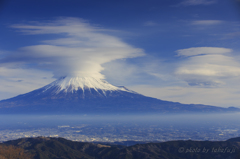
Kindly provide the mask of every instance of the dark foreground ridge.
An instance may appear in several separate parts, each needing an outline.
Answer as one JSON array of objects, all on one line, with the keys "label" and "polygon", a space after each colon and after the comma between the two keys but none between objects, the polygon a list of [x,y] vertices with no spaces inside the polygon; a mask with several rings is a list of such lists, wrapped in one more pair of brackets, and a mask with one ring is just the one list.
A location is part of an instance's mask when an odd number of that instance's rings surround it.
[{"label": "dark foreground ridge", "polygon": [[[34,155],[33,159],[240,159],[240,138],[233,138],[226,141],[190,141],[192,140],[184,141],[171,141],[159,143],[154,143],[138,144],[131,146],[125,146],[106,144],[98,144],[82,142],[76,142],[68,140],[61,138],[38,137],[36,138],[26,138],[15,140],[9,141],[2,144],[9,146],[11,145],[20,147],[26,151],[26,153]],[[2,153],[0,156],[4,156]]]},{"label": "dark foreground ridge", "polygon": [[[165,101],[158,99],[144,96],[128,89],[124,87],[117,87],[110,84],[105,81],[97,80],[91,78],[91,80],[83,78],[75,78],[66,80],[66,78],[62,78],[46,86],[25,94],[20,95],[12,98],[0,101],[0,114],[117,114],[156,113],[212,113],[239,112],[240,109],[233,107],[225,108],[213,106],[197,104],[183,104],[176,102]],[[89,85],[84,85],[85,82]],[[91,87],[95,85],[97,87]]]}]

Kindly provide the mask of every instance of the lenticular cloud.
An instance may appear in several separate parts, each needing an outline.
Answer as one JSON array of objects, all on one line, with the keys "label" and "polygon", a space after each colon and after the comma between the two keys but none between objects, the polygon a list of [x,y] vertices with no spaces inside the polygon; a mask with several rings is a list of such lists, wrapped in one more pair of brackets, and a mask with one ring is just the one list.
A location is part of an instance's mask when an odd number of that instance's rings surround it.
[{"label": "lenticular cloud", "polygon": [[102,64],[119,59],[132,58],[144,55],[143,49],[135,48],[125,43],[118,38],[102,32],[107,32],[108,30],[100,28],[94,27],[82,20],[77,18],[63,18],[57,20],[45,23],[37,23],[29,25],[25,24],[19,25],[20,24],[11,26],[26,34],[36,35],[39,34],[49,34],[58,37],[50,39],[42,40],[39,45],[27,46],[19,48],[17,52],[1,60],[1,63],[10,66],[34,67],[40,69],[47,69],[53,71],[55,77],[57,78],[61,76],[73,76],[84,77],[89,76],[97,78],[104,78],[100,71],[104,70]]}]

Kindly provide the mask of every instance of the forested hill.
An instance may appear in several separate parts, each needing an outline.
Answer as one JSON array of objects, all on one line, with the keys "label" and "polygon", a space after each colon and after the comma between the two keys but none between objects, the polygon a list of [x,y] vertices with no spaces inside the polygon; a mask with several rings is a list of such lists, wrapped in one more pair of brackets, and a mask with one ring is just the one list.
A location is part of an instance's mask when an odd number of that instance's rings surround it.
[{"label": "forested hill", "polygon": [[[82,142],[76,142],[60,138],[36,137],[38,138],[26,138],[15,140],[9,141],[2,144],[6,147],[13,146],[24,149],[26,154],[31,154],[34,156],[33,159],[227,159],[240,159],[240,138],[233,138],[226,141],[190,141],[192,140],[184,141],[171,141],[159,143],[154,143],[138,144],[131,146],[120,146],[108,144],[98,144]],[[4,151],[0,151],[0,157],[4,158]]]}]

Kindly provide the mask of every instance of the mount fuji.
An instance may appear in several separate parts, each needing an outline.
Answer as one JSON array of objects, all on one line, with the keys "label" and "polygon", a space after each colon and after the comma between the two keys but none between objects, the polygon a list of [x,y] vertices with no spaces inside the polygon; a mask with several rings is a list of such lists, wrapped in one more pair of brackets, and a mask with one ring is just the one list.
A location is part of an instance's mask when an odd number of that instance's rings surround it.
[{"label": "mount fuji", "polygon": [[107,114],[146,113],[193,113],[191,112],[200,113],[211,113],[240,111],[240,109],[233,107],[225,108],[213,106],[197,104],[183,104],[175,102],[165,101],[158,99],[145,96],[121,86],[121,87],[114,86],[101,79],[90,77],[62,77],[55,81],[43,87],[25,94],[19,95],[12,98],[0,101],[0,114]]}]

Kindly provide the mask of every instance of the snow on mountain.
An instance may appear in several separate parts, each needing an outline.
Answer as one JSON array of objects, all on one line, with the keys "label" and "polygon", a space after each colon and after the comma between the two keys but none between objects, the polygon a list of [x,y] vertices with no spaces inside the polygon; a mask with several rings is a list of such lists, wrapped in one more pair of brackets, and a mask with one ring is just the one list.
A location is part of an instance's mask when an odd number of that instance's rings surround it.
[{"label": "snow on mountain", "polygon": [[63,77],[55,81],[44,87],[42,92],[44,92],[52,88],[55,88],[54,91],[55,94],[59,94],[60,92],[69,93],[75,93],[79,90],[83,91],[83,93],[87,90],[94,90],[97,92],[101,91],[104,94],[106,94],[106,91],[124,91],[132,93],[137,93],[129,90],[124,87],[120,87],[114,86],[110,84],[106,81],[101,79],[99,79],[92,77],[71,77],[65,76],[67,77]]}]

